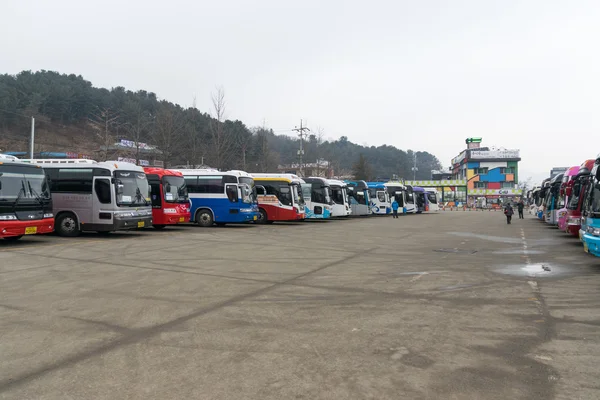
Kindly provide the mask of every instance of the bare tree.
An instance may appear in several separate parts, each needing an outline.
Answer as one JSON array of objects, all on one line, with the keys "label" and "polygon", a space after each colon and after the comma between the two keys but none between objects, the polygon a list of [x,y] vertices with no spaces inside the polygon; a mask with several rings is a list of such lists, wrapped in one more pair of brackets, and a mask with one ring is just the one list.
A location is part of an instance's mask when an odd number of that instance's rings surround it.
[{"label": "bare tree", "polygon": [[88,120],[91,124],[97,135],[101,140],[103,145],[102,152],[103,152],[102,159],[105,162],[108,158],[109,147],[115,142],[115,138],[112,132],[113,128],[116,126],[119,119],[119,115],[109,108],[102,108],[96,107],[96,109]]},{"label": "bare tree", "polygon": [[129,140],[133,142],[132,150],[130,153],[132,158],[135,158],[137,164],[139,164],[142,145],[141,144],[150,134],[151,128],[155,121],[155,118],[143,109],[139,103],[131,103],[127,104],[127,112],[130,121],[125,126],[126,131]]},{"label": "bare tree", "polygon": [[213,108],[212,119],[209,126],[210,136],[210,147],[213,159],[217,168],[220,169],[224,168],[228,160],[231,151],[234,146],[234,138],[229,134],[225,128],[225,111],[226,107],[224,91],[222,87],[218,87],[216,92],[212,94],[212,102]]},{"label": "bare tree", "polygon": [[185,128],[185,124],[181,112],[173,106],[163,101],[159,107],[156,117],[156,124],[155,129],[151,132],[150,136],[152,140],[152,144],[156,145],[162,152],[162,158],[165,168],[169,160],[171,160],[176,151],[181,148],[181,140]]}]

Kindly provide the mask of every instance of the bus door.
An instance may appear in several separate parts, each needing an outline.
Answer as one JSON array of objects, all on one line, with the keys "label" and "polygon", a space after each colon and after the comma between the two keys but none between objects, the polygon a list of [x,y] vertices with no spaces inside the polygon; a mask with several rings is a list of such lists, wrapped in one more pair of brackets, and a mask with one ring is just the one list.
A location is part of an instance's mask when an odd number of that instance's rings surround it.
[{"label": "bus door", "polygon": [[96,224],[102,224],[112,226],[113,224],[113,209],[112,205],[113,201],[111,178],[103,176],[95,176],[93,182],[92,205],[92,218],[89,222]]}]

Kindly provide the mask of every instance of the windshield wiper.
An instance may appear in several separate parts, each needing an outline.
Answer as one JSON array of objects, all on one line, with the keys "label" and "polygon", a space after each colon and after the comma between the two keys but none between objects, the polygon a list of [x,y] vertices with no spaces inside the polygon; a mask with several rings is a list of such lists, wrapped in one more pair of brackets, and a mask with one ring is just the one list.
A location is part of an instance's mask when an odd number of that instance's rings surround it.
[{"label": "windshield wiper", "polygon": [[30,192],[36,199],[41,206],[44,207],[44,202],[42,198],[32,187],[30,182],[28,180],[27,184]]},{"label": "windshield wiper", "polygon": [[23,195],[26,194],[26,189],[23,180],[21,180],[21,188],[15,201],[13,205],[13,209],[12,212],[15,213],[16,213],[17,204]]},{"label": "windshield wiper", "polygon": [[145,206],[149,204],[148,202],[142,194],[140,189],[138,185],[136,188],[136,198],[138,198],[142,200]]}]

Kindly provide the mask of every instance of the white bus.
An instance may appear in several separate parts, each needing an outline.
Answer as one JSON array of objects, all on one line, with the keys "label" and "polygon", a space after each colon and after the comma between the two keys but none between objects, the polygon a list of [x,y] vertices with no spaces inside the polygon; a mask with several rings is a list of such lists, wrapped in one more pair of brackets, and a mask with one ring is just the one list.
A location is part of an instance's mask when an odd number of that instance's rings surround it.
[{"label": "white bus", "polygon": [[107,232],[128,229],[143,228],[152,225],[152,210],[150,202],[150,190],[143,168],[130,163],[114,161],[99,162],[85,159],[35,159],[22,161],[42,166],[49,183],[55,219],[55,230],[60,236],[74,237],[85,231]]},{"label": "white bus", "polygon": [[429,212],[435,212],[439,211],[439,203],[440,199],[438,191],[434,188],[425,188],[425,193],[427,197],[428,211]]},{"label": "white bus", "polygon": [[222,172],[211,169],[181,169],[177,170],[183,174],[187,189],[190,202],[191,220],[203,227],[209,227],[214,224],[219,225],[256,222],[260,215],[254,189],[254,180],[251,175],[243,171],[234,170]]},{"label": "white bus", "polygon": [[370,206],[371,212],[376,215],[385,215],[391,213],[391,204],[389,195],[383,183],[379,182],[368,182]]},{"label": "white bus", "polygon": [[331,195],[331,189],[327,179],[320,177],[310,177],[302,179],[306,182],[302,185],[303,197],[306,205],[305,212],[306,219],[326,219],[331,217],[332,204]]},{"label": "white bus", "polygon": [[364,216],[372,214],[371,209],[369,195],[369,190],[367,184],[364,180],[359,180],[357,181],[345,181],[347,184],[347,188],[348,198],[350,203],[351,215],[356,216]]},{"label": "white bus", "polygon": [[333,202],[332,206],[332,210],[331,217],[346,217],[351,214],[351,210],[348,197],[347,190],[347,184],[342,181],[333,179],[329,179],[328,182],[331,189],[331,198]]},{"label": "white bus", "polygon": [[403,209],[406,209],[406,213],[416,213],[417,209],[415,205],[415,198],[413,190],[411,186],[407,185],[403,185],[402,183],[390,181],[384,184],[388,193],[390,197],[390,202],[393,202],[394,198],[398,202],[399,206],[399,213],[403,213]]}]

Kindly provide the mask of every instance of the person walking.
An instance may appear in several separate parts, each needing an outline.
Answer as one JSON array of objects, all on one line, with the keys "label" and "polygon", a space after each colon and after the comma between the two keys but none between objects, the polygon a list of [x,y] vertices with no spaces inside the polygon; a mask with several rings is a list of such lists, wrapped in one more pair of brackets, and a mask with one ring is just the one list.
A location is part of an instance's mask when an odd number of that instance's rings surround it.
[{"label": "person walking", "polygon": [[504,208],[504,213],[507,219],[507,224],[511,224],[512,215],[514,214],[514,211],[509,201]]},{"label": "person walking", "polygon": [[523,200],[521,200],[517,205],[519,217],[519,219],[524,219],[523,213],[525,205],[524,204]]},{"label": "person walking", "polygon": [[391,205],[392,206],[393,214],[393,218],[398,218],[398,210],[399,206],[398,202],[394,199]]}]

